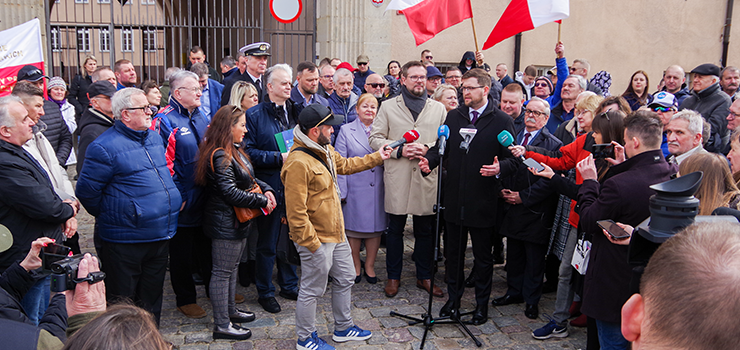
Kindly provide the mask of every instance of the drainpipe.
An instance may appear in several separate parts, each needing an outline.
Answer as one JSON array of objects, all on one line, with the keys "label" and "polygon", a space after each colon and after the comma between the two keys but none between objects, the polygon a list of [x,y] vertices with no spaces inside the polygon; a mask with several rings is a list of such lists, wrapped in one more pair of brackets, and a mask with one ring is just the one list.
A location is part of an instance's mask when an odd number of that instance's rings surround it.
[{"label": "drainpipe", "polygon": [[[521,50],[521,40],[522,34],[520,33],[515,35],[514,61],[513,66],[513,72],[516,72],[520,70]],[[727,0],[730,1],[734,1],[732,0]]]},{"label": "drainpipe", "polygon": [[727,0],[726,18],[724,27],[723,40],[722,53],[721,64],[723,67],[727,66],[727,59],[728,51],[730,40],[730,34],[732,18],[734,0]]}]

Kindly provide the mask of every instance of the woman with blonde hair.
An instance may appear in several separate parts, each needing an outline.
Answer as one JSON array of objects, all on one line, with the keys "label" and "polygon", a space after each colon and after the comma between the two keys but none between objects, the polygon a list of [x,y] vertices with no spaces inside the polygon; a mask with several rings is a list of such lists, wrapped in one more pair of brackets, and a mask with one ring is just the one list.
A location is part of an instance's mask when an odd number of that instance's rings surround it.
[{"label": "woman with blonde hair", "polygon": [[699,215],[711,215],[712,211],[720,207],[727,207],[733,209],[737,209],[740,202],[740,192],[734,180],[729,166],[724,158],[718,154],[706,152],[696,152],[684,160],[679,166],[679,175],[685,175],[697,171],[701,171],[704,173],[702,181],[694,196],[700,200],[699,209]]},{"label": "woman with blonde hair", "polygon": [[245,112],[250,108],[258,104],[259,102],[259,94],[256,88],[250,83],[243,81],[238,81],[233,85],[230,96],[229,105],[241,108]]},{"label": "woman with blonde hair", "polygon": [[445,107],[447,112],[458,107],[459,104],[457,90],[454,86],[447,84],[441,84],[436,88],[434,93],[432,94],[432,98],[436,101],[441,102]]},{"label": "woman with blonde hair", "polygon": [[87,91],[92,82],[91,74],[97,69],[97,59],[93,55],[88,55],[83,62],[81,73],[76,75],[71,82],[68,96],[68,100],[75,108],[77,123],[81,115],[88,107],[90,102],[87,96]]}]

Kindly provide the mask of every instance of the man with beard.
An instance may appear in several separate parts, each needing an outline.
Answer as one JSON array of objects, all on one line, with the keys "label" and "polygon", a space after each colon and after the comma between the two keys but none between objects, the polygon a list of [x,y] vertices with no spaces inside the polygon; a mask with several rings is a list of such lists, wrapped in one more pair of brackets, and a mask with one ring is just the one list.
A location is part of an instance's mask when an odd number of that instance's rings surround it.
[{"label": "man with beard", "polygon": [[436,202],[438,172],[434,172],[429,176],[423,177],[417,168],[417,163],[435,143],[437,138],[437,129],[443,124],[446,114],[444,105],[426,97],[426,84],[427,70],[420,61],[411,61],[402,66],[401,87],[401,94],[395,98],[385,101],[374,122],[369,141],[371,148],[378,150],[387,144],[403,137],[406,132],[413,129],[419,132],[419,140],[401,145],[384,164],[385,209],[389,216],[386,265],[388,277],[384,291],[387,297],[393,297],[398,293],[403,261],[403,233],[408,213],[413,215],[413,230],[415,238],[414,256],[416,268],[417,287],[424,289],[438,297],[443,297],[443,291],[438,287],[431,288],[431,279],[433,275],[434,214],[433,207]]},{"label": "man with beard", "polygon": [[[487,72],[478,68],[474,68],[464,74],[462,86],[465,104],[449,112],[445,122],[450,129],[450,136],[443,155],[446,162],[447,176],[444,186],[446,231],[445,248],[446,279],[449,298],[440,311],[440,317],[450,316],[455,319],[459,313],[460,303],[464,291],[463,257],[467,244],[468,231],[472,240],[474,260],[476,308],[471,323],[479,325],[488,321],[488,303],[492,287],[493,259],[492,253],[494,230],[498,202],[498,191],[501,187],[498,176],[504,168],[504,175],[516,170],[516,164],[508,149],[498,142],[497,135],[505,130],[515,136],[512,119],[487,100],[491,79]],[[420,157],[419,167],[422,172],[428,173],[442,163],[439,154],[439,144]],[[473,129],[477,130],[472,142],[464,150],[461,129]]]},{"label": "man with beard", "polygon": [[328,107],[328,100],[317,94],[319,82],[319,71],[315,64],[311,62],[306,61],[300,63],[297,67],[297,75],[296,79],[298,83],[291,91],[290,98],[298,109],[299,111],[310,104],[317,103]]},{"label": "man with beard", "polygon": [[376,98],[378,102],[378,107],[384,99],[384,91],[386,84],[382,76],[376,73],[374,73],[367,77],[364,87],[366,92],[372,94]]}]

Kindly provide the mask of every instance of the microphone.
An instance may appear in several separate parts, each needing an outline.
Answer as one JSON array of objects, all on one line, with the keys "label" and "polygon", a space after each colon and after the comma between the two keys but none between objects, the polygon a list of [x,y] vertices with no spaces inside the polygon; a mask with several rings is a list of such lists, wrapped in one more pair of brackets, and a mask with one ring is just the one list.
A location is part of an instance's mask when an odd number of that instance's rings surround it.
[{"label": "microphone", "polygon": [[477,130],[474,126],[473,128],[461,128],[459,132],[460,134],[463,138],[463,140],[460,144],[460,148],[466,151],[466,154],[469,148],[469,146],[477,132]]},{"label": "microphone", "polygon": [[439,155],[443,157],[446,146],[446,142],[449,137],[450,131],[448,126],[446,125],[441,125],[438,130],[439,146]]},{"label": "microphone", "polygon": [[[513,136],[509,131],[505,130],[502,131],[502,132],[498,134],[497,138],[499,143],[503,146],[508,148],[508,147],[512,145],[516,145],[516,142]],[[525,159],[523,155],[522,155],[518,157],[521,161],[525,161]]]},{"label": "microphone", "polygon": [[398,147],[406,143],[410,143],[415,141],[420,137],[419,133],[415,130],[410,130],[405,133],[404,132],[403,138],[396,141],[388,145],[387,147],[391,149]]}]

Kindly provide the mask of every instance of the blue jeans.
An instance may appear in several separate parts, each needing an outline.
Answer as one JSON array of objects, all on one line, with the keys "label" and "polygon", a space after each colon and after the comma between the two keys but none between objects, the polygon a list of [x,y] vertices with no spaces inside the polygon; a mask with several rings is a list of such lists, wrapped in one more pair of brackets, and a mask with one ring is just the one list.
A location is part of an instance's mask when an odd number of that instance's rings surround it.
[{"label": "blue jeans", "polygon": [[285,209],[284,204],[280,204],[270,215],[256,218],[258,239],[257,240],[256,261],[255,284],[257,288],[259,298],[275,297],[275,288],[272,282],[273,267],[277,262],[278,272],[278,283],[282,290],[291,291],[297,290],[299,280],[296,271],[296,267],[280,260],[276,258],[276,248],[278,235],[281,224],[280,220],[281,216],[285,215]]},{"label": "blue jeans", "polygon": [[29,290],[22,299],[21,303],[29,319],[33,322],[38,325],[40,319],[41,319],[48,307],[50,299],[50,275],[37,281]]},{"label": "blue jeans", "polygon": [[600,347],[601,350],[627,350],[630,348],[630,344],[622,335],[620,323],[613,323],[596,320]]}]

